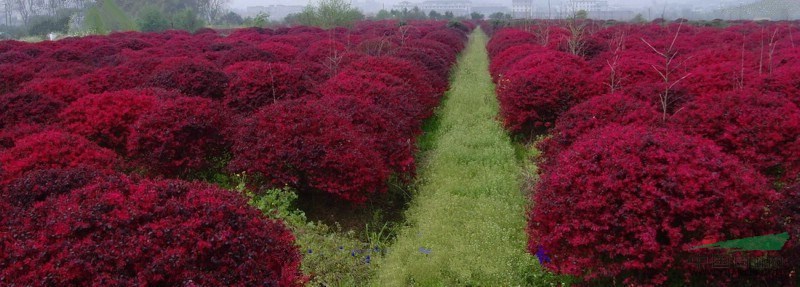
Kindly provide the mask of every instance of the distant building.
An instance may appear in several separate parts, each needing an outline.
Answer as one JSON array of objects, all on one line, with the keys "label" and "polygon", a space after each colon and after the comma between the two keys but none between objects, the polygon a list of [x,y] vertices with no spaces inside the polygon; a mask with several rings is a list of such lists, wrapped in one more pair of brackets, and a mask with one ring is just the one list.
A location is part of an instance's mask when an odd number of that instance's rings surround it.
[{"label": "distant building", "polygon": [[408,1],[402,1],[397,4],[393,5],[393,9],[396,10],[400,11],[407,10],[412,10],[414,7],[418,7],[418,4],[412,3]]},{"label": "distant building", "polygon": [[421,9],[426,12],[432,11],[436,11],[443,14],[446,12],[451,12],[454,16],[459,17],[467,17],[471,14],[472,10],[472,2],[468,0],[429,0],[421,3]]},{"label": "distant building", "polygon": [[605,0],[569,0],[567,3],[567,8],[571,10],[570,12],[575,11],[575,12],[583,10],[588,12],[595,11],[608,11],[608,2]]},{"label": "distant building", "polygon": [[535,10],[533,0],[512,0],[512,17],[519,19],[527,19],[531,18]]}]

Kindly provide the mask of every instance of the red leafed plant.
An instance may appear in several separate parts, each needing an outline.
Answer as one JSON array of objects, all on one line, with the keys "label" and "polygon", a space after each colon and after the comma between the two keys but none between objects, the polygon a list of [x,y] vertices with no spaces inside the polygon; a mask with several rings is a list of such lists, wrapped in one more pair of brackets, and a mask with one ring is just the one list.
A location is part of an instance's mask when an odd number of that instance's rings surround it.
[{"label": "red leafed plant", "polygon": [[529,215],[529,251],[535,253],[540,245],[550,252],[552,260],[543,266],[559,273],[581,276],[586,280],[606,280],[609,285],[612,278],[622,279],[625,285],[660,285],[666,283],[669,274],[678,274],[680,281],[686,273],[688,250],[697,245],[706,237],[729,238],[733,239],[766,234],[775,223],[767,218],[767,205],[781,197],[769,188],[765,178],[733,157],[724,153],[712,141],[683,134],[675,130],[637,126],[612,125],[581,137],[566,151],[561,153],[552,169],[543,174],[533,197],[534,206]]},{"label": "red leafed plant", "polygon": [[233,158],[229,167],[231,171],[258,174],[276,186],[290,185],[304,191],[317,190],[329,193],[349,201],[362,202],[372,193],[384,191],[389,172],[370,138],[359,132],[348,119],[341,117],[333,108],[324,106],[311,99],[302,100],[286,100],[263,108],[246,120],[239,127],[232,150]]},{"label": "red leafed plant", "polygon": [[224,103],[235,112],[251,112],[257,110],[261,107],[284,98],[294,98],[299,97],[305,93],[305,84],[302,78],[302,72],[297,68],[285,63],[253,62],[239,62],[228,67],[224,70],[230,76],[230,84],[227,89]]},{"label": "red leafed plant", "polygon": [[166,58],[160,65],[156,67],[146,84],[153,87],[158,87],[166,89],[176,89],[188,96],[196,96],[210,98],[221,98],[228,84],[228,77],[212,63],[200,59],[182,58]]},{"label": "red leafed plant", "polygon": [[228,143],[223,134],[228,125],[227,112],[218,104],[209,99],[196,97],[179,97],[174,99],[160,101],[155,106],[139,116],[130,131],[127,142],[127,154],[137,166],[141,167],[153,174],[172,177],[177,176],[186,176],[212,168],[214,163],[227,152]]},{"label": "red leafed plant", "polygon": [[527,136],[550,128],[558,116],[576,104],[590,97],[601,94],[602,86],[598,83],[589,79],[591,74],[584,60],[574,55],[561,52],[544,52],[530,55],[516,63],[498,83],[497,90],[498,97],[505,126],[512,132]]},{"label": "red leafed plant", "polygon": [[684,108],[672,117],[672,122],[687,133],[702,136],[715,141],[725,152],[738,156],[743,163],[754,167],[766,175],[788,181],[796,181],[800,170],[800,114],[800,109],[783,96],[749,91],[739,91],[726,93],[712,93],[701,96],[686,104]]},{"label": "red leafed plant", "polygon": [[34,80],[26,83],[19,89],[23,92],[41,94],[66,103],[70,103],[80,98],[89,94],[88,90],[76,80],[53,78],[47,78],[49,79]]},{"label": "red leafed plant", "polygon": [[46,95],[34,92],[19,92],[0,95],[0,106],[3,110],[0,113],[0,129],[13,126],[19,124],[47,124],[51,123],[55,120],[55,116],[67,105],[63,102]]},{"label": "red leafed plant", "polygon": [[573,107],[558,118],[552,132],[553,136],[542,143],[541,146],[547,158],[554,158],[561,151],[568,148],[576,139],[585,134],[606,126],[610,124],[618,124],[625,125],[630,124],[653,125],[659,122],[660,116],[657,112],[655,107],[646,102],[621,94],[609,94],[594,97]]},{"label": "red leafed plant", "polygon": [[65,130],[84,136],[100,145],[114,150],[121,154],[125,154],[127,139],[131,132],[131,128],[141,115],[151,110],[159,100],[152,90],[124,90],[123,91],[111,92],[86,96],[71,104],[59,115],[60,123]]},{"label": "red leafed plant", "polygon": [[25,212],[27,219],[11,218],[0,230],[0,243],[6,243],[0,257],[0,285],[77,286],[81,285],[106,286],[299,286],[305,281],[299,269],[300,255],[292,234],[282,223],[265,218],[259,211],[249,206],[241,195],[204,184],[178,181],[139,181],[121,176],[106,176],[61,196],[48,197],[43,204],[34,205]]},{"label": "red leafed plant", "polygon": [[0,153],[0,183],[6,183],[27,173],[38,169],[65,168],[83,166],[104,170],[114,170],[119,163],[117,156],[113,151],[101,147],[80,136],[60,131],[48,130],[30,135],[16,141],[14,147],[5,150]]}]

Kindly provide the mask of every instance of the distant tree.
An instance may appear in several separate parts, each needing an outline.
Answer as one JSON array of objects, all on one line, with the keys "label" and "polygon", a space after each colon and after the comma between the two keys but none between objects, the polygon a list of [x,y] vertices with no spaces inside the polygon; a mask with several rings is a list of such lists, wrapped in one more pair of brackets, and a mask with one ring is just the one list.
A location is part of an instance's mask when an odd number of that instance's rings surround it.
[{"label": "distant tree", "polygon": [[103,0],[96,3],[86,11],[86,19],[84,24],[91,33],[104,34],[113,31],[126,31],[135,30],[136,24],[116,3],[114,0]]},{"label": "distant tree", "polygon": [[587,19],[588,17],[588,12],[585,10],[579,10],[574,14],[574,18],[577,19]]},{"label": "distant tree", "polygon": [[28,34],[38,36],[45,36],[52,32],[67,33],[69,26],[70,14],[62,13],[62,15],[50,16],[38,16],[32,17],[28,26]]},{"label": "distant tree", "polygon": [[173,18],[172,24],[172,28],[176,29],[185,30],[193,32],[203,27],[204,25],[203,20],[199,18],[197,13],[191,9],[184,9],[176,14]]},{"label": "distant tree", "polygon": [[446,19],[450,20],[455,18],[454,14],[450,11],[446,11],[444,14],[444,19]]},{"label": "distant tree", "polygon": [[377,13],[376,18],[376,19],[381,20],[391,19],[392,18],[392,14],[388,11],[384,9],[382,9]]},{"label": "distant tree", "polygon": [[483,20],[485,16],[486,15],[477,12],[473,12],[470,14],[470,18],[473,20]]},{"label": "distant tree", "polygon": [[296,20],[299,24],[311,26],[316,26],[324,28],[330,28],[340,26],[349,26],[354,22],[364,19],[363,13],[359,10],[351,5],[350,1],[342,0],[320,0],[317,6],[308,6],[300,13],[296,14]]},{"label": "distant tree", "polygon": [[646,21],[646,20],[640,12],[639,14],[635,14],[637,15],[631,20],[631,22],[636,23],[645,23]]},{"label": "distant tree", "polygon": [[431,10],[428,16],[430,19],[437,20],[441,19],[443,16],[442,14],[434,10]]},{"label": "distant tree", "polygon": [[505,18],[505,14],[501,12],[497,12],[490,14],[489,17],[490,20],[503,20]]},{"label": "distant tree", "polygon": [[157,32],[166,30],[170,28],[170,22],[160,10],[152,6],[150,6],[143,9],[138,18],[137,23],[140,31],[145,32]]},{"label": "distant tree", "polygon": [[230,11],[221,16],[219,21],[221,24],[233,26],[239,26],[244,24],[244,19],[237,13]]},{"label": "distant tree", "polygon": [[[265,12],[260,12],[254,17],[249,17],[243,20],[243,24],[248,27],[266,27],[269,23],[269,14]],[[289,16],[286,17],[289,18]]]}]

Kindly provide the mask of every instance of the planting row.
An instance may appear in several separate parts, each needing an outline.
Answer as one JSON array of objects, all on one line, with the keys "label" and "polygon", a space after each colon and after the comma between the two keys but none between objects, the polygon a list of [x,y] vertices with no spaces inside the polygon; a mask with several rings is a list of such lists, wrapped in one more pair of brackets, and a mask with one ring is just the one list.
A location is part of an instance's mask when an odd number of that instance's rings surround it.
[{"label": "planting row", "polygon": [[161,33],[121,33],[38,43],[0,42],[0,202],[0,283],[15,285],[170,285],[205,286],[264,285],[293,286],[305,281],[299,270],[300,257],[292,235],[281,222],[266,219],[240,195],[209,185],[183,180],[216,180],[231,174],[245,174],[259,188],[291,186],[302,191],[327,193],[357,204],[386,189],[389,178],[410,179],[414,174],[414,140],[446,89],[449,71],[464,43],[471,26],[432,21],[403,24],[388,22],[361,22],[351,29],[323,30],[311,27],[237,30],[226,36],[208,29],[192,34],[176,31]]},{"label": "planting row", "polygon": [[[755,282],[760,275],[789,283],[793,266],[797,266],[800,211],[796,203],[800,165],[800,68],[800,39],[793,38],[800,33],[797,23],[741,23],[723,29],[693,26],[683,23],[603,26],[596,22],[541,22],[524,27],[497,30],[487,48],[505,127],[526,141],[546,133],[551,135],[538,144],[544,153],[540,160],[540,180],[532,193],[533,206],[529,215],[529,251],[539,257],[548,269],[604,285],[616,281],[637,285],[661,284],[686,281],[725,284],[732,282]],[[752,272],[741,269],[714,270],[691,261],[709,253],[691,248],[706,243],[789,231],[791,238],[782,251],[769,255],[784,261],[769,272]]]}]

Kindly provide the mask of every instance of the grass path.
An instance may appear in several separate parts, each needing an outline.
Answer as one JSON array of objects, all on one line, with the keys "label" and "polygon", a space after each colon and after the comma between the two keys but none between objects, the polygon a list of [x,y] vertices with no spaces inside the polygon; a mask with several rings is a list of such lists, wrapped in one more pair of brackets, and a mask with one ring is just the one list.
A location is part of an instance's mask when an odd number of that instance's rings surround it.
[{"label": "grass path", "polygon": [[485,48],[487,36],[479,29],[472,33],[468,46],[461,56],[453,76],[451,86],[434,120],[434,126],[420,144],[429,147],[421,164],[417,192],[406,215],[408,226],[401,231],[390,251],[380,263],[375,285],[383,286],[530,286],[543,273],[534,271],[536,267],[535,258],[526,253],[525,214],[526,197],[520,191],[520,166],[516,160],[514,148],[510,138],[497,121],[498,106],[488,69],[488,58]]}]

